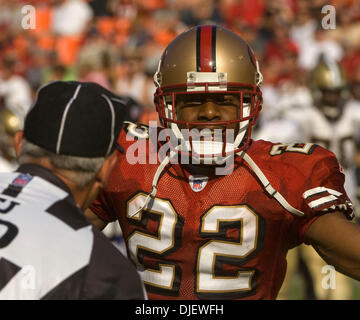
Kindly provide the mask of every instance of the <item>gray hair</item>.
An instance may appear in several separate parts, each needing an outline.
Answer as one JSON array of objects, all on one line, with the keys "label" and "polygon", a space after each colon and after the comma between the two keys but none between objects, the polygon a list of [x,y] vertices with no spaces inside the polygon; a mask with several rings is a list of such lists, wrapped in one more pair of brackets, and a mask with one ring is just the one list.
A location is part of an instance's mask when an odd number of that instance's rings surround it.
[{"label": "gray hair", "polygon": [[104,157],[92,158],[87,158],[63,155],[58,155],[34,144],[29,142],[25,139],[23,139],[22,147],[20,153],[19,159],[18,160],[20,164],[28,162],[33,158],[49,158],[52,165],[58,169],[64,169],[69,171],[64,173],[64,176],[73,182],[78,187],[84,187],[94,179],[101,168],[103,164],[105,159]]}]

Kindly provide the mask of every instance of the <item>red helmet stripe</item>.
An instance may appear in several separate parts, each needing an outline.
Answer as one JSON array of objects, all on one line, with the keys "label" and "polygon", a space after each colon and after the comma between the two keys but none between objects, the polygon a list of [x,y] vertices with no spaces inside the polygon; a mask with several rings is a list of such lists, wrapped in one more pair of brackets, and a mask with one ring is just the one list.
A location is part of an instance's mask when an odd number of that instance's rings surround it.
[{"label": "red helmet stripe", "polygon": [[202,26],[198,27],[197,34],[197,72],[216,72],[216,26]]}]

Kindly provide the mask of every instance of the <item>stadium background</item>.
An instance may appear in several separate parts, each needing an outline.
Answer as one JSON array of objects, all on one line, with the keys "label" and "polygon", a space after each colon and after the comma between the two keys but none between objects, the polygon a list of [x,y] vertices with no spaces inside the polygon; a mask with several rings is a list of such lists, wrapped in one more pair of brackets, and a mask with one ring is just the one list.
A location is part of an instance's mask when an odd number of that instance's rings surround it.
[{"label": "stadium background", "polygon": [[[0,0],[0,108],[5,106],[24,114],[30,105],[36,91],[43,83],[54,80],[75,80],[96,82],[118,94],[132,96],[142,107],[141,121],[158,120],[153,103],[154,86],[152,80],[161,52],[174,37],[191,26],[208,23],[226,26],[246,39],[252,47],[259,62],[264,78],[264,104],[260,124],[270,118],[286,104],[306,103],[309,97],[307,78],[321,53],[341,63],[345,69],[355,99],[360,100],[360,1],[354,0],[148,0],[40,0],[34,1]],[[330,4],[336,8],[336,30],[325,30],[320,26],[324,15],[321,11],[322,7]],[[23,29],[22,22],[24,15],[22,9],[26,5],[35,6],[35,29]],[[300,278],[294,282],[290,299],[303,298],[304,284]],[[360,299],[360,283],[353,281],[354,299]]]}]

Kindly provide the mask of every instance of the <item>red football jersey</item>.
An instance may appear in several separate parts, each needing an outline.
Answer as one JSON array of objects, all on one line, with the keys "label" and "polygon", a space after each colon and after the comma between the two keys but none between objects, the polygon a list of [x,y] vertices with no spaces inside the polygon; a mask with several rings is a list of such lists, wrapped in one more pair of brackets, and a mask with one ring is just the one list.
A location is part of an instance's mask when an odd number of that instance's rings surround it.
[{"label": "red football jersey", "polygon": [[[241,157],[235,157],[233,173],[226,175],[200,175],[187,165],[169,164],[163,171],[158,183],[156,198],[150,201],[146,210],[136,212],[150,191],[153,178],[159,164],[133,163],[127,157],[126,152],[136,154],[142,162],[149,161],[148,151],[139,150],[134,152],[134,141],[126,141],[124,131],[118,139],[125,150],[113,171],[108,184],[91,208],[101,219],[108,222],[119,220],[130,258],[136,264],[148,291],[148,299],[275,299],[283,281],[286,270],[286,255],[288,250],[304,242],[307,229],[319,215],[336,210],[342,211],[350,218],[352,213],[351,205],[343,187],[344,179],[334,154],[319,146],[312,144],[299,144],[285,145],[262,141],[252,141],[246,152],[255,162],[276,190],[295,208],[303,212],[303,216],[294,215],[283,208],[276,199],[267,194],[257,176]],[[139,134],[150,149],[145,126],[141,126],[142,130]],[[127,123],[127,131],[135,132],[135,125]]]}]

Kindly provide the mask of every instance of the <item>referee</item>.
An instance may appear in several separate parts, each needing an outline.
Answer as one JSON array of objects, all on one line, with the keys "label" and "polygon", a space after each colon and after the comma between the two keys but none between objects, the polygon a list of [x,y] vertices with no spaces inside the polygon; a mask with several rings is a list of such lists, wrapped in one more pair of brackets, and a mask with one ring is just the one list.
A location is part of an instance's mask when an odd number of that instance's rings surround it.
[{"label": "referee", "polygon": [[118,98],[102,87],[94,83],[66,82],[57,81],[47,84],[38,90],[37,99],[25,119],[24,131],[16,133],[15,146],[20,165],[16,172],[0,174],[0,300],[9,299],[145,299],[143,288],[139,275],[131,263],[108,240],[104,235],[93,227],[84,216],[82,211],[92,203],[100,188],[106,184],[111,170],[117,160],[116,149],[121,149],[116,143],[123,121],[128,118],[128,111]]}]

